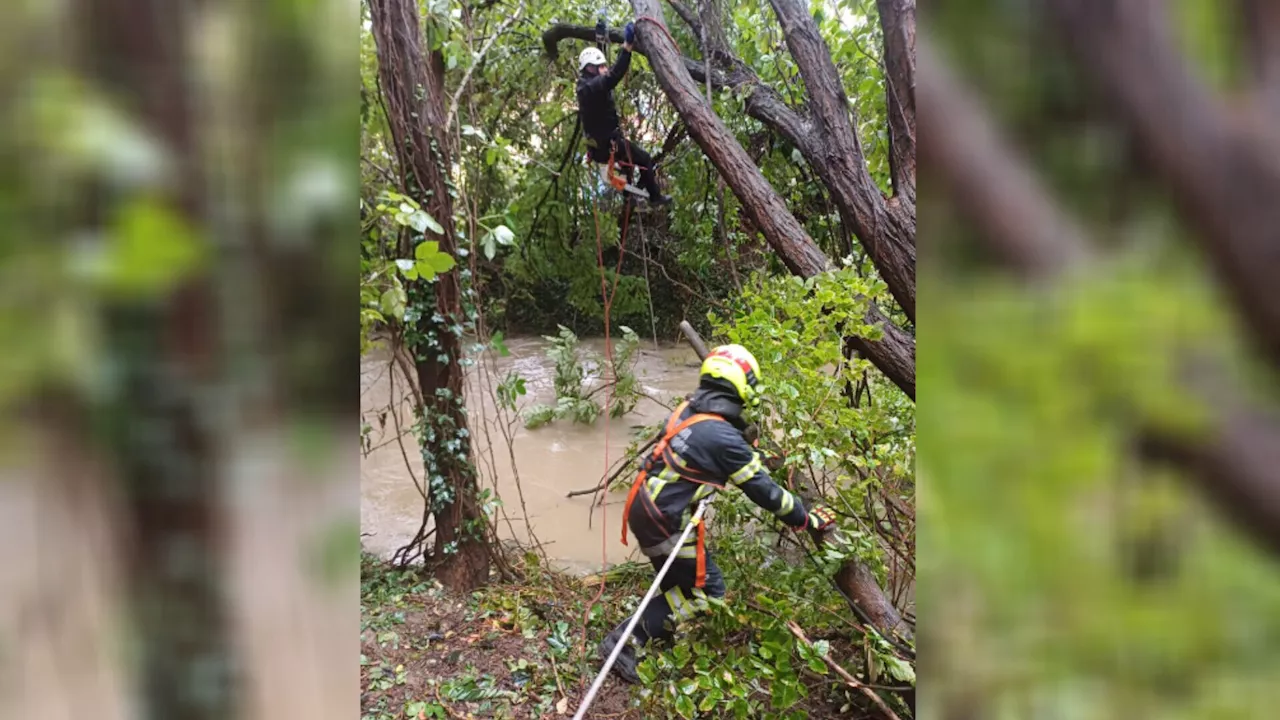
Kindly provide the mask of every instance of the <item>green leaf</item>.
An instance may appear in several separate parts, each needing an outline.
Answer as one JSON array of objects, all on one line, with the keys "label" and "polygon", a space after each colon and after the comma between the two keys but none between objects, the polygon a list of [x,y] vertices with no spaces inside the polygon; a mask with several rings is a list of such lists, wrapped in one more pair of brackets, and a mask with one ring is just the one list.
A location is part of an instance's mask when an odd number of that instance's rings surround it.
[{"label": "green leaf", "polygon": [[437,273],[442,273],[447,272],[455,267],[456,263],[453,257],[446,253],[439,253],[430,260],[431,265]]},{"label": "green leaf", "polygon": [[426,261],[418,261],[415,265],[414,274],[423,280],[429,282],[434,280],[436,276],[436,272],[430,263]]},{"label": "green leaf", "polygon": [[695,679],[690,678],[686,678],[679,683],[679,689],[682,694],[687,695],[691,694],[697,690],[698,685]]},{"label": "green leaf", "polygon": [[427,241],[418,245],[415,249],[415,259],[422,261],[427,261],[440,251],[438,249],[439,245],[437,241]]},{"label": "green leaf", "polygon": [[723,696],[719,690],[711,690],[698,705],[698,710],[704,713],[708,712],[719,703]]},{"label": "green leaf", "polygon": [[889,675],[898,680],[914,684],[916,680],[916,676],[914,670],[910,664],[897,657],[882,658]]},{"label": "green leaf", "polygon": [[[415,219],[420,213],[422,221],[426,229],[430,229],[434,233],[444,235],[444,228],[430,215],[423,211],[419,211],[414,214]],[[420,232],[424,232],[424,228],[418,228],[415,223],[415,228]]]},{"label": "green leaf", "polygon": [[510,355],[509,350],[505,344],[504,339],[504,333],[500,330],[493,333],[490,339],[490,343],[498,352],[500,357],[506,357]]},{"label": "green leaf", "polygon": [[675,702],[677,712],[683,717],[692,719],[695,713],[695,707],[693,702],[688,695],[680,695]]},{"label": "green leaf", "polygon": [[500,245],[509,246],[514,242],[514,234],[512,230],[505,225],[499,225],[490,232]]},{"label": "green leaf", "polygon": [[158,295],[171,289],[198,271],[204,264],[208,253],[192,226],[177,212],[166,203],[157,199],[142,198],[126,204],[113,221],[104,250],[95,255],[87,257],[85,265],[91,277],[111,290],[133,297]]},{"label": "green leaf", "polygon": [[387,289],[382,295],[380,299],[380,306],[384,314],[394,317],[398,320],[403,320],[407,298],[403,289],[397,286]]}]

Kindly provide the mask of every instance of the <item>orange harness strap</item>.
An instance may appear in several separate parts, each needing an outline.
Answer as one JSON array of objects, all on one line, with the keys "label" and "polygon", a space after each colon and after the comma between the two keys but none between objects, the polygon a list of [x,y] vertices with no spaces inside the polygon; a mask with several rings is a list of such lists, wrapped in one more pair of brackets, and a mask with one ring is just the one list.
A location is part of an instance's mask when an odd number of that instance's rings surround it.
[{"label": "orange harness strap", "polygon": [[611,148],[606,177],[613,189],[620,192],[624,190],[627,184],[626,179],[620,175],[614,174],[615,158],[615,150]]},{"label": "orange harness strap", "polygon": [[[695,424],[708,420],[720,420],[720,416],[704,413],[698,413],[680,422],[679,417],[688,405],[687,400],[677,408],[667,422],[664,435],[655,447],[649,460],[660,459],[671,440],[682,431]],[[624,545],[628,544],[628,531],[630,510],[640,489],[643,485],[647,474],[647,469],[642,467],[633,483],[624,507],[621,539]],[[699,530],[699,560],[701,564],[702,527],[700,523]]]}]

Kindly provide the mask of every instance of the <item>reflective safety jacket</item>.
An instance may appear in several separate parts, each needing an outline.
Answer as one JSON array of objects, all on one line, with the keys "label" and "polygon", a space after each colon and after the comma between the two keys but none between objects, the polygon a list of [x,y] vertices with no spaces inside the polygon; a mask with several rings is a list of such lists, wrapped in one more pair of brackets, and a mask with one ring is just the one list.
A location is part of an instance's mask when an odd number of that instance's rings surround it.
[{"label": "reflective safety jacket", "polygon": [[[727,417],[738,420],[735,414],[694,411],[696,407],[722,409],[726,404],[715,397],[716,390],[701,389],[691,402],[683,403],[668,420],[664,433],[633,483],[624,513],[623,542],[627,542],[628,525],[634,534],[643,554],[649,557],[661,557],[676,551],[678,558],[697,559],[697,587],[702,587],[705,577],[705,548],[704,523],[699,523],[696,536],[686,541],[683,547],[675,547],[681,532],[690,519],[697,502],[727,487],[736,487],[757,505],[771,512],[788,525],[797,528],[805,527],[807,512],[799,498],[776,484],[769,475],[758,452],[746,442],[741,432]],[[735,404],[730,406],[734,413],[741,407]]]}]

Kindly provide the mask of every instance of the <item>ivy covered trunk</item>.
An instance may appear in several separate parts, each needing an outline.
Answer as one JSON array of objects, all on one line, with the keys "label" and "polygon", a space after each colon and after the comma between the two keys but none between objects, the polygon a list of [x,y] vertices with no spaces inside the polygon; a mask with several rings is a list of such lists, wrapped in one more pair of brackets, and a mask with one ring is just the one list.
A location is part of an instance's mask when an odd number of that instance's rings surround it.
[{"label": "ivy covered trunk", "polygon": [[[461,338],[466,320],[462,314],[459,271],[456,267],[428,281],[419,278],[409,284],[404,336],[413,358],[422,400],[418,409],[421,449],[426,476],[428,510],[434,522],[434,556],[436,577],[449,589],[466,591],[486,583],[489,571],[486,522],[478,502],[475,470],[470,461],[470,443],[464,404]],[[423,48],[418,9],[414,0],[370,0],[369,4],[379,63],[379,75],[405,194],[417,201],[438,224],[439,233],[429,226],[421,241],[438,243],[439,251],[453,256],[457,250],[446,138],[443,131],[445,102],[443,57],[438,49]],[[414,247],[400,246],[400,257],[413,257]],[[436,30],[428,30],[428,44]]]},{"label": "ivy covered trunk", "polygon": [[[185,267],[176,262],[161,271],[171,275],[148,283],[134,277],[102,298],[105,366],[114,368],[112,389],[83,432],[97,432],[114,454],[123,518],[119,537],[131,586],[132,628],[138,633],[135,656],[140,718],[222,719],[239,714],[237,654],[231,642],[228,600],[220,580],[226,564],[224,488],[220,485],[220,429],[204,407],[223,379],[217,293],[204,258]],[[140,247],[170,246],[202,258],[205,242],[196,232],[207,212],[201,171],[194,163],[200,148],[189,90],[187,54],[191,40],[189,12],[179,3],[89,0],[77,4],[83,68],[139,129],[166,150],[173,171],[127,189],[94,177],[87,198],[87,223],[114,241]],[[119,203],[121,221],[111,222],[108,203]]]}]

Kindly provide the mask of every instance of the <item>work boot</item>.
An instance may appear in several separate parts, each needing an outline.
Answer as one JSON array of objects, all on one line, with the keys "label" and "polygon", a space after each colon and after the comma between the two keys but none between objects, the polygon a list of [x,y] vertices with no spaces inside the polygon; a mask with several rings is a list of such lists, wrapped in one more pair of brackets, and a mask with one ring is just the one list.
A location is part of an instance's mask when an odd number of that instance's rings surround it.
[{"label": "work boot", "polygon": [[665,206],[671,204],[673,200],[672,196],[664,195],[660,192],[656,193],[650,192],[650,196],[649,201],[652,206]]},{"label": "work boot", "polygon": [[[629,640],[620,652],[611,669],[616,675],[626,682],[632,684],[640,684],[640,679],[636,671],[637,659],[635,645]],[[625,624],[617,627],[606,636],[599,646],[600,658],[602,662],[606,661],[620,639],[625,628]]]}]

